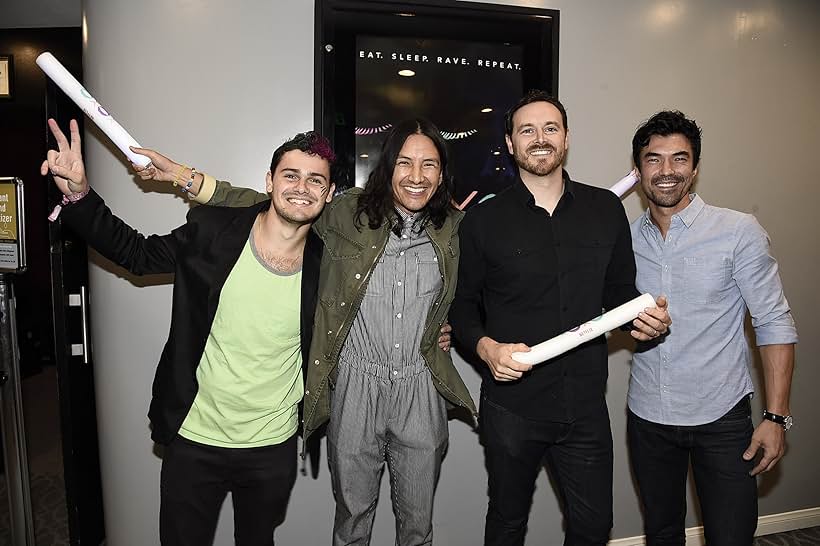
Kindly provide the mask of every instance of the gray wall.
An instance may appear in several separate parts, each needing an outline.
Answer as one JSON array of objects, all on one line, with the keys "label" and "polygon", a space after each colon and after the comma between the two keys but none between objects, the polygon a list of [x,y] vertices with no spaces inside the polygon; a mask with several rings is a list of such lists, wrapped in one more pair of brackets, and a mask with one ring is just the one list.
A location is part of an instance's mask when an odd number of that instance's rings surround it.
[{"label": "gray wall", "polygon": [[[818,197],[814,155],[820,147],[820,64],[818,60],[820,9],[813,0],[635,1],[543,0],[516,4],[561,9],[560,90],[570,114],[571,146],[568,168],[576,179],[607,187],[630,168],[629,141],[636,125],[661,107],[678,107],[699,120],[706,134],[698,190],[708,202],[755,213],[772,237],[786,288],[802,337],[791,407],[799,424],[788,434],[789,452],[777,471],[762,480],[761,515],[820,506],[820,479],[813,403],[819,373],[811,359],[819,351],[816,312],[820,302],[809,273],[818,265],[820,221],[812,209]],[[224,1],[86,0],[87,40],[85,66],[87,86],[139,141],[212,173],[261,189],[270,152],[285,137],[312,125],[313,69],[313,1],[248,0],[240,4]],[[153,452],[145,416],[154,368],[169,326],[171,287],[140,284],[96,264],[91,271],[98,400],[109,545],[157,544],[158,476],[160,461]],[[455,546],[480,544],[486,495],[483,458],[474,433],[456,421],[451,426],[451,448],[443,470],[436,508],[437,543]],[[165,232],[183,221],[187,203],[163,193],[148,193],[130,177],[120,157],[92,134],[87,139],[88,169],[92,182],[119,214],[144,232]],[[624,437],[624,402],[629,369],[629,351],[615,350],[610,361],[609,399],[616,449],[614,538],[641,534],[640,514],[627,464]],[[327,544],[333,511],[327,472],[324,466],[319,480],[298,479],[287,521],[277,534],[282,544]],[[545,476],[538,483],[528,544],[560,544],[561,516]],[[392,542],[392,518],[384,488],[373,544]],[[230,503],[220,519],[217,544],[231,544]],[[628,215],[634,219],[642,209],[638,195],[625,199]],[[477,392],[477,375],[462,365],[468,383]],[[689,526],[698,521],[690,509]]]},{"label": "gray wall", "polygon": [[0,6],[0,28],[28,28],[51,27],[77,27],[81,25],[81,0],[6,0]]}]

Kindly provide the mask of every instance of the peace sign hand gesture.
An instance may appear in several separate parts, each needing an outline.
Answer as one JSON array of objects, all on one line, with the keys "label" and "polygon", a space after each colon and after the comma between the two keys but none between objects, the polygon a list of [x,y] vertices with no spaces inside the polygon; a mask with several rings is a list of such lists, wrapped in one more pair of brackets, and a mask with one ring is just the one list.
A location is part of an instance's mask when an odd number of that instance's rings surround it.
[{"label": "peace sign hand gesture", "polygon": [[58,150],[48,150],[46,160],[41,164],[40,173],[44,176],[51,172],[55,183],[62,193],[67,196],[85,191],[88,187],[81,150],[81,140],[78,125],[74,119],[70,120],[70,133],[71,141],[69,142],[55,120],[50,118],[48,121],[48,125],[57,142]]}]

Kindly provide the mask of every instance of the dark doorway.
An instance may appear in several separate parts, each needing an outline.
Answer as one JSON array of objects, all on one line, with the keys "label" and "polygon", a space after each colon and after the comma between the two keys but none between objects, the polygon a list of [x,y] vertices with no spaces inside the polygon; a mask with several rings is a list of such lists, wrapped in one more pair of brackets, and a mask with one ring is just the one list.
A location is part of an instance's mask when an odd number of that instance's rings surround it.
[{"label": "dark doorway", "polygon": [[[28,270],[14,277],[26,442],[28,454],[33,518],[37,546],[56,544],[97,545],[103,541],[104,534],[93,384],[93,367],[87,347],[82,349],[82,305],[72,306],[80,300],[70,294],[84,294],[87,283],[86,247],[46,219],[59,196],[51,181],[40,176],[39,168],[48,148],[54,146],[46,126],[46,117],[54,117],[65,127],[72,116],[82,124],[82,113],[50,83],[34,62],[43,51],[51,51],[78,79],[82,79],[82,31],[77,28],[9,29],[0,30],[0,55],[12,55],[14,60],[14,86],[11,98],[0,100],[0,175],[19,177],[24,181]],[[0,543],[6,544],[3,511],[8,509],[6,496],[0,493]]]}]

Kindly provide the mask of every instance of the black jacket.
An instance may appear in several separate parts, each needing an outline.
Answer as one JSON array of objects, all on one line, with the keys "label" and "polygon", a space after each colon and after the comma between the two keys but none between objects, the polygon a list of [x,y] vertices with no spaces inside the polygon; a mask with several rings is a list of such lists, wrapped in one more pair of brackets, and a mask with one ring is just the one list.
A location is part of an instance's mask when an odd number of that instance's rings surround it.
[{"label": "black jacket", "polygon": [[[168,444],[174,439],[197,394],[196,372],[218,306],[221,289],[247,241],[256,216],[270,207],[270,200],[247,208],[229,208],[198,206],[188,213],[187,222],[167,235],[145,237],[113,215],[100,196],[92,190],[85,198],[64,208],[60,218],[102,255],[135,274],[175,273],[171,328],[154,377],[152,401],[148,415],[152,424],[152,439],[161,444]],[[303,365],[308,362],[307,353],[311,342],[322,248],[322,242],[311,230],[307,240],[303,261],[301,297],[301,341]]]}]

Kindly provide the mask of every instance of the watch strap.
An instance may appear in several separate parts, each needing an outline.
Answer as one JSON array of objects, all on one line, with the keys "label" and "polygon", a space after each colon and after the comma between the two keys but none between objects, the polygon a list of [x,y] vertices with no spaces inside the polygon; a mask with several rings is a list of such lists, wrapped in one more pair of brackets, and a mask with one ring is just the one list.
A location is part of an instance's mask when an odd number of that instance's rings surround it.
[{"label": "watch strap", "polygon": [[791,415],[781,415],[770,412],[764,409],[762,415],[764,419],[769,420],[782,426],[785,430],[789,430],[793,423],[793,419]]}]

